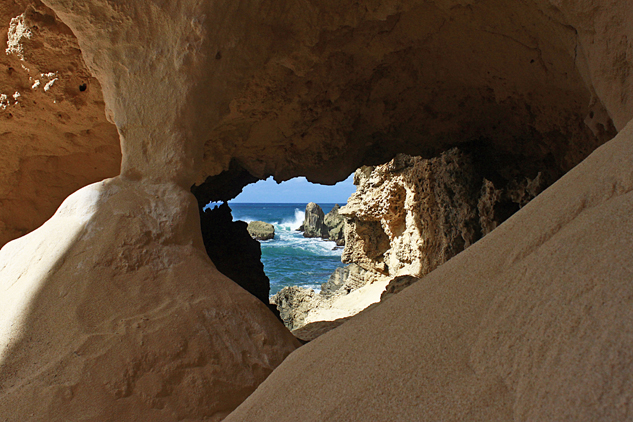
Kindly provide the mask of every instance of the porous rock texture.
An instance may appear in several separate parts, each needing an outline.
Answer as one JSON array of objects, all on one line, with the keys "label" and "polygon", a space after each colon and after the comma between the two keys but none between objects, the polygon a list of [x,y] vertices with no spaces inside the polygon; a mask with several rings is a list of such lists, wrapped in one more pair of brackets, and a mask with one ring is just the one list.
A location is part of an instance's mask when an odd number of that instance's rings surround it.
[{"label": "porous rock texture", "polygon": [[280,316],[286,327],[291,330],[297,329],[305,325],[305,319],[309,311],[317,307],[321,299],[312,289],[308,289],[297,286],[286,286],[270,298],[270,303],[276,306],[280,313]]},{"label": "porous rock texture", "polygon": [[[381,300],[381,296],[388,282],[371,282],[375,276],[370,272],[355,264],[350,265],[336,269],[326,283],[321,284],[321,290],[318,294],[312,289],[295,286],[287,286],[271,297],[271,301],[277,308],[285,325],[292,330],[300,329],[305,325],[323,321],[343,320],[355,315],[373,304]],[[337,325],[329,325],[330,329]]]},{"label": "porous rock texture", "polygon": [[[436,158],[426,159],[400,154],[384,165],[364,167],[356,171],[354,179],[357,189],[340,212],[346,219],[346,246],[342,256],[343,262],[356,264],[364,269],[365,283],[387,280],[406,275],[414,277],[406,280],[412,281],[427,274],[481,238],[540,193],[547,186],[540,171],[534,179],[524,178],[507,180],[497,177],[496,185],[485,177],[489,177],[480,156],[454,148]],[[402,279],[398,279],[399,289],[402,289]]]},{"label": "porous rock texture", "polygon": [[[151,136],[143,135],[123,148],[138,148],[138,154],[124,154],[123,173],[134,177],[140,167],[151,167],[153,151],[160,148],[177,163],[176,155],[161,138],[185,138],[190,159],[180,167],[188,167],[198,184],[234,166],[259,179],[273,174],[278,181],[302,174],[314,182],[329,183],[340,181],[362,164],[382,164],[398,152],[431,157],[452,145],[477,140],[498,159],[515,158],[514,170],[532,178],[539,168],[561,175],[624,126],[633,107],[629,98],[631,37],[629,3],[619,0],[602,7],[593,0],[578,1],[540,0],[507,4],[498,0],[409,0],[288,3],[261,1],[232,3],[179,1],[169,3],[120,1],[114,5],[104,0],[76,3],[66,0],[46,0],[77,36],[88,66],[102,84],[109,116],[125,139],[141,129],[135,122],[142,117]],[[161,131],[165,127],[178,127],[180,135]],[[233,181],[241,188],[243,177]]]},{"label": "porous rock texture", "polygon": [[490,234],[395,297],[355,317],[293,353],[226,421],[265,421],[380,420],[400,421],[423,420],[470,421],[519,420],[627,421],[633,411],[633,221],[630,217],[633,209],[633,124],[629,124],[615,139],[605,145]]},{"label": "porous rock texture", "polygon": [[[301,175],[321,184],[342,180],[358,166],[384,163],[400,152],[430,158],[454,146],[468,144],[487,154],[489,166],[503,181],[521,177],[554,180],[619,131],[619,137],[490,234],[415,285],[295,352],[229,419],[238,420],[409,420],[421,417],[442,420],[626,420],[631,415],[631,276],[630,177],[632,97],[633,8],[629,0],[535,0],[512,2],[498,0],[222,1],[44,0],[77,39],[85,64],[101,85],[106,114],[119,133],[122,153],[121,176],[80,190],[43,227],[1,249],[1,415],[14,420],[195,420],[221,418],[297,345],[284,327],[256,300],[216,271],[204,253],[191,186],[224,174],[228,180],[220,195],[230,196],[251,179],[273,175],[278,181]],[[106,174],[116,154],[104,135],[112,126],[99,126],[101,117],[31,144],[28,134],[46,132],[33,121],[55,122],[57,109],[47,108],[15,125],[16,136],[7,144],[10,160],[1,187],[17,206],[1,219],[10,239],[32,228],[53,212],[18,202],[33,196],[36,171],[46,168],[37,160],[29,167],[28,157],[53,157],[41,180],[52,181],[36,198],[44,204],[54,204],[59,193]],[[20,65],[18,40],[29,40],[19,18],[7,34],[8,59]],[[0,6],[8,29],[27,3],[7,1]],[[61,160],[73,141],[91,146],[74,159]],[[34,98],[38,106],[57,88],[54,76]],[[18,99],[1,112],[5,120],[23,105]],[[43,144],[53,153],[32,154],[29,146]],[[87,138],[65,136],[93,128]],[[15,101],[12,83],[1,92]],[[24,196],[15,186],[24,178]],[[56,71],[41,64],[36,72]]]},{"label": "porous rock texture", "polygon": [[[286,325],[293,330],[312,322],[350,317],[376,302],[398,293],[453,257],[491,231],[542,191],[548,185],[540,171],[533,180],[526,177],[508,180],[491,173],[487,166],[487,156],[466,145],[466,153],[461,148],[453,148],[430,160],[399,153],[393,160],[381,166],[364,166],[356,171],[354,179],[357,189],[348,200],[347,205],[336,212],[345,220],[345,249],[342,255],[342,261],[351,265],[336,270],[317,295],[306,289],[296,289],[288,292],[280,307]],[[486,178],[495,178],[496,184]]]},{"label": "porous rock texture", "polygon": [[345,242],[345,218],[339,214],[340,205],[336,204],[324,217],[324,223],[328,230],[327,239],[336,242],[337,246],[344,246]]},{"label": "porous rock texture", "polygon": [[70,29],[57,18],[54,12],[38,1],[22,0],[7,0],[0,3],[0,150],[0,246],[38,227],[52,215],[66,197],[80,187],[118,174],[121,160],[119,141],[115,126],[106,121],[100,84],[86,68],[76,39]]}]

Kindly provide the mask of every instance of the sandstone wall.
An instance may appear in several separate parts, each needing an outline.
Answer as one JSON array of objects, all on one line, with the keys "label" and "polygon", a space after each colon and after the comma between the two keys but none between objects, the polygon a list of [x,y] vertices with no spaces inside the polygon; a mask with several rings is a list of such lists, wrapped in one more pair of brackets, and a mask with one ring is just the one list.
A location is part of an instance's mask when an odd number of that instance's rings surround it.
[{"label": "sandstone wall", "polygon": [[[325,414],[335,419],[411,419],[424,413],[430,419],[625,420],[630,413],[630,267],[630,129],[622,130],[633,115],[630,68],[633,9],[629,1],[566,0],[503,1],[499,0],[275,1],[44,0],[66,27],[38,5],[12,25],[27,3],[11,1],[1,4],[9,52],[2,60],[1,117],[9,129],[1,184],[5,240],[26,232],[45,220],[63,195],[92,180],[116,173],[119,151],[101,112],[116,126],[121,142],[121,177],[79,190],[42,228],[7,245],[0,251],[1,314],[0,319],[0,413],[16,420],[139,420],[222,419],[298,344],[264,306],[217,272],[203,251],[197,208],[189,189],[235,167],[221,196],[231,196],[252,178],[306,176],[313,181],[333,184],[361,165],[379,165],[400,152],[429,158],[457,145],[474,143],[501,180],[542,177],[554,180],[622,129],[619,138],[558,184],[552,193],[530,204],[485,239],[434,272],[418,285],[299,351],[231,417],[235,420],[321,420]],[[86,66],[102,86],[103,110],[94,81],[82,78],[78,44]]]},{"label": "sandstone wall", "polygon": [[[163,145],[175,164],[178,155],[161,140],[171,118],[188,142],[178,150],[189,151],[185,166],[192,169],[198,184],[235,164],[257,179],[273,174],[279,181],[301,174],[316,182],[335,183],[360,165],[384,163],[399,152],[430,157],[453,145],[479,138],[489,150],[520,157],[563,174],[626,123],[632,110],[628,97],[631,30],[625,24],[632,13],[624,0],[602,8],[593,0],[574,2],[538,0],[510,5],[493,0],[475,2],[398,0],[358,3],[310,3],[303,6],[255,2],[190,4],[181,0],[163,11],[153,3],[137,7],[123,3],[113,10],[105,3],[67,7],[65,1],[49,0],[77,36],[89,68],[103,84],[111,121],[116,109],[137,110],[118,114],[117,126],[123,137],[144,138],[137,156],[151,164],[151,151]],[[118,157],[115,131],[103,119],[103,105],[68,109],[41,100],[32,108],[27,98],[43,90],[26,90],[34,83],[27,78],[56,71],[60,75],[48,94],[61,95],[60,86],[71,103],[101,101],[99,90],[78,59],[76,39],[65,29],[38,24],[33,39],[22,38],[32,75],[22,69],[16,52],[3,58],[5,70],[21,81],[8,79],[2,90],[9,100],[16,91],[23,95],[20,110],[39,116],[21,119],[6,142],[14,150],[4,186],[22,186],[5,193],[7,214],[0,219],[7,229],[6,241],[41,224],[68,193],[79,186],[117,173]],[[42,11],[40,3],[14,0],[2,4],[3,25],[9,30],[11,19],[23,14],[29,4]],[[151,135],[132,135],[138,117],[146,120]],[[22,139],[44,139],[34,151],[24,150]],[[81,158],[62,160],[79,142]],[[38,182],[29,180],[46,165],[52,168]],[[33,193],[36,187],[67,174],[64,179]],[[140,163],[130,164],[130,177],[137,177]],[[66,121],[57,131],[59,107]],[[108,40],[116,40],[120,48],[111,51]],[[34,120],[45,121],[46,131],[33,124]],[[37,157],[38,162],[29,166],[27,157]],[[239,178],[237,191],[249,181]],[[87,91],[75,92],[87,80]],[[70,116],[77,127],[66,127]],[[95,20],[80,17],[92,13]]]},{"label": "sandstone wall", "polygon": [[437,269],[416,284],[369,311],[359,315],[293,353],[226,421],[298,421],[349,420],[533,421],[537,420],[628,421],[633,410],[633,355],[633,284],[633,225],[630,217],[633,206],[633,180],[630,163],[633,158],[633,123],[612,140],[482,240]]},{"label": "sandstone wall", "polygon": [[70,29],[60,21],[52,11],[38,1],[12,0],[0,3],[0,149],[0,246],[8,241],[25,234],[39,226],[51,216],[66,197],[80,187],[118,174],[121,158],[119,142],[115,127],[106,121],[101,86],[86,68],[76,39]]},{"label": "sandstone wall", "polygon": [[236,406],[298,345],[293,337],[261,302],[221,274],[213,265],[205,252],[200,233],[197,202],[191,194],[174,184],[147,184],[114,178],[83,188],[66,199],[55,215],[40,228],[6,245],[0,252],[0,308],[0,413],[6,420],[61,421],[75,420],[132,421],[220,420]]}]

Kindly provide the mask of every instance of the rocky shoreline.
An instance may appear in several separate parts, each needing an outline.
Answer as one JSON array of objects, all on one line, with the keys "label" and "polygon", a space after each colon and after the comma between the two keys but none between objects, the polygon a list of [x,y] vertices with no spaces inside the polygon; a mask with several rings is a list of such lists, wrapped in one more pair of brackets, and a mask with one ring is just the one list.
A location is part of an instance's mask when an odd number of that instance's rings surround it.
[{"label": "rocky shoreline", "polygon": [[345,246],[345,218],[339,213],[340,207],[337,203],[328,214],[325,214],[320,206],[314,202],[310,202],[306,207],[305,214],[304,223],[297,229],[302,232],[304,237],[311,238],[319,238],[336,242],[337,246]]},{"label": "rocky shoreline", "polygon": [[427,159],[400,154],[384,165],[362,167],[355,172],[354,179],[357,190],[342,209],[337,206],[326,216],[316,203],[307,204],[304,224],[301,228],[306,236],[332,240],[343,233],[343,238],[336,242],[345,246],[341,261],[349,265],[337,269],[321,287],[321,292],[296,286],[286,287],[271,298],[271,304],[276,306],[286,327],[295,331],[313,323],[348,319],[375,302],[383,301],[405,289],[489,233],[548,186],[540,172],[533,179],[521,178],[492,182],[467,150],[453,148],[435,158]]}]

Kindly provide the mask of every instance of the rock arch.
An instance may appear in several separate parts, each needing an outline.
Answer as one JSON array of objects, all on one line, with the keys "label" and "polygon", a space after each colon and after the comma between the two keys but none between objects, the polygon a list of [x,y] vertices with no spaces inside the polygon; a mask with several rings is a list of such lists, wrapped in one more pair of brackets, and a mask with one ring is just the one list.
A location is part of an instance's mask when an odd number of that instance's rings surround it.
[{"label": "rock arch", "polygon": [[[196,201],[188,191],[236,165],[257,179],[272,175],[281,181],[301,174],[318,183],[335,183],[361,164],[382,163],[399,152],[429,156],[461,143],[476,142],[489,153],[498,174],[527,173],[543,168],[554,180],[620,131],[620,144],[631,135],[624,130],[633,112],[630,100],[632,9],[628,1],[612,1],[607,8],[595,1],[534,0],[510,3],[499,0],[300,1],[219,1],[43,0],[74,33],[88,68],[101,85],[108,120],[116,126],[122,146],[121,176],[88,186],[71,195],[43,227],[5,246],[0,253],[0,281],[10,294],[0,298],[0,306],[7,310],[0,319],[0,384],[7,393],[0,397],[0,409],[9,409],[17,419],[35,411],[44,419],[79,418],[88,403],[98,403],[85,419],[115,416],[122,421],[150,411],[155,420],[223,418],[298,344],[263,306],[220,274],[203,252]],[[496,391],[515,379],[488,378],[487,365],[504,359],[481,350],[473,357],[476,376],[464,384],[466,403],[480,386]],[[434,277],[475,264],[483,248],[494,249],[499,233]],[[253,400],[270,391],[273,380],[233,417],[263,416]],[[500,316],[515,315],[524,322],[530,318],[519,311],[504,313],[502,302],[494,302]],[[629,191],[629,179],[612,184],[614,194]],[[555,213],[550,196],[540,202],[544,210]],[[462,298],[436,289],[430,297]],[[575,172],[564,184],[587,182]],[[592,162],[604,165],[607,147]],[[539,374],[546,379],[553,367],[545,365]],[[520,241],[514,251],[518,261],[524,252]],[[519,408],[518,416],[530,418],[530,409]],[[515,268],[499,256],[495,265]],[[439,310],[428,317],[448,321]],[[493,400],[490,410],[508,410]],[[358,329],[365,336],[374,322]],[[596,172],[588,163],[578,171]],[[629,340],[615,336],[619,348]],[[310,357],[317,345],[300,353]],[[410,294],[397,302],[415,302]],[[541,224],[545,237],[553,231]],[[371,363],[373,358],[365,354],[362,362]],[[455,410],[468,416],[469,407]],[[547,326],[546,317],[534,329]],[[485,420],[486,411],[474,412]],[[518,222],[533,223],[529,216]],[[486,382],[477,384],[482,372]]]}]

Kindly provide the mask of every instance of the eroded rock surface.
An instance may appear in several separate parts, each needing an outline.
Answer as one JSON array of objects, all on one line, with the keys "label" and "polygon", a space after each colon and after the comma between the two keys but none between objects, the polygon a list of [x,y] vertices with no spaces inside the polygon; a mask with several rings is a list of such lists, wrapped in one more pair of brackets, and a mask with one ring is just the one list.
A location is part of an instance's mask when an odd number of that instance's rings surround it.
[{"label": "eroded rock surface", "polygon": [[354,318],[292,354],[226,421],[321,421],[325,413],[332,420],[385,420],[404,421],[424,419],[455,421],[472,420],[527,420],[627,421],[632,410],[633,336],[633,286],[630,281],[633,271],[633,175],[630,164],[633,159],[633,123],[490,234],[404,291]]},{"label": "eroded rock surface", "polygon": [[324,217],[324,225],[327,227],[328,231],[327,239],[336,242],[337,246],[344,246],[345,240],[345,218],[337,212],[340,208],[339,204],[335,204],[335,205]]},{"label": "eroded rock surface", "polygon": [[[316,182],[334,183],[362,164],[381,164],[400,152],[431,157],[453,145],[478,140],[495,153],[523,157],[524,161],[562,174],[627,123],[633,107],[629,97],[632,29],[625,25],[632,13],[626,0],[614,2],[607,7],[592,7],[592,0],[560,3],[548,0],[500,5],[493,0],[479,2],[392,0],[387,2],[321,3],[306,7],[257,2],[235,5],[179,1],[165,8],[121,2],[115,9],[102,0],[73,5],[69,0],[46,0],[78,37],[79,45],[67,29],[56,35],[39,36],[46,24],[30,30],[11,20],[23,14],[27,5],[39,2],[5,1],[1,7],[10,52],[5,67],[6,74],[19,75],[19,90],[9,78],[2,91],[10,100],[16,91],[23,96],[22,106],[28,103],[27,88],[34,84],[20,68],[19,53],[34,63],[33,47],[40,47],[44,65],[29,67],[37,75],[62,72],[48,92],[49,96],[67,80],[72,100],[98,94],[94,80],[81,71],[65,73],[64,68],[81,68],[76,62],[50,70],[47,65],[61,61],[60,44],[70,46],[78,58],[80,44],[88,65],[102,83],[110,116],[124,137],[134,138],[139,115],[148,120],[151,136],[139,136],[139,152],[128,155],[146,158],[132,165],[127,157],[123,172],[137,178],[137,167],[152,168],[151,150],[163,147],[162,137],[187,138],[188,165],[199,184],[236,164],[253,178],[274,175],[279,181],[301,174]],[[71,130],[42,131],[51,135],[42,143],[58,150],[73,150],[65,134],[84,145],[88,142],[82,131],[91,130],[90,145],[110,146],[106,156],[97,148],[76,160],[55,164],[64,155],[20,150],[6,156],[15,157],[11,169],[27,157],[48,157],[54,169],[44,179],[52,180],[96,154],[99,173],[113,176],[118,162],[113,127],[103,125],[102,109],[94,109]],[[28,231],[46,219],[61,200],[55,186],[87,183],[92,168],[86,165],[59,182],[31,195],[0,219],[11,233],[7,239]],[[26,139],[43,126],[29,124],[37,119],[57,128],[57,106],[40,110],[44,96],[29,110],[39,117],[24,119],[12,131],[15,140]],[[39,162],[12,175],[2,186],[12,186],[44,166]],[[26,186],[5,195],[6,204],[26,194]],[[179,135],[157,129],[180,121]],[[163,149],[171,164],[180,161],[168,147]],[[25,209],[33,210],[29,221],[12,221],[27,215]],[[75,117],[77,109],[62,109],[62,114]],[[42,92],[49,80],[40,80]],[[24,145],[11,139],[10,145]],[[36,208],[47,203],[46,211]]]},{"label": "eroded rock surface", "polygon": [[303,231],[303,237],[313,238],[317,237],[322,238],[328,236],[328,229],[324,223],[324,213],[320,206],[313,202],[307,204],[305,212],[304,222],[299,230]]},{"label": "eroded rock surface", "polygon": [[70,29],[57,18],[53,11],[38,1],[22,0],[11,0],[0,3],[0,121],[0,246],[35,229],[50,217],[68,195],[83,186],[119,174],[121,154],[116,128],[106,120],[100,83],[92,76],[84,63],[77,41]]},{"label": "eroded rock surface", "polygon": [[[329,278],[327,282],[321,285],[321,291],[317,293],[311,289],[295,286],[285,287],[271,298],[271,303],[275,305],[280,312],[285,325],[292,330],[296,330],[308,324],[323,321],[332,321],[338,319],[345,319],[355,315],[364,309],[380,300],[382,292],[385,288],[385,283],[371,283],[372,276],[370,272],[355,264],[351,264],[336,269]],[[337,326],[324,324],[323,327],[332,327]],[[327,332],[319,329],[319,333]]]},{"label": "eroded rock surface", "polygon": [[547,186],[540,171],[533,179],[524,177],[507,180],[497,178],[497,186],[490,180],[477,155],[457,149],[452,149],[433,159],[400,155],[387,164],[359,169],[355,174],[357,190],[339,212],[347,218],[346,245],[342,258],[343,262],[356,264],[366,270],[367,282],[383,281],[406,275],[418,278],[427,274],[471,245],[517,211]]},{"label": "eroded rock surface", "polygon": [[309,312],[317,306],[321,299],[317,293],[313,290],[295,286],[286,286],[270,298],[270,303],[276,306],[280,313],[281,318],[287,328],[293,330],[297,329],[305,325],[305,319]]},{"label": "eroded rock surface", "polygon": [[197,202],[191,194],[177,185],[142,183],[116,178],[86,187],[70,196],[51,219],[35,231],[6,245],[0,252],[0,307],[0,414],[7,420],[108,420],[131,421],[220,420],[244,399],[297,345],[293,337],[261,302],[220,273],[208,259],[200,234]]},{"label": "eroded rock surface", "polygon": [[[307,176],[310,181],[334,184],[359,166],[382,164],[401,152],[429,159],[457,145],[468,153],[484,152],[473,162],[487,170],[486,200],[476,205],[489,231],[508,210],[498,205],[510,180],[535,182],[539,172],[547,186],[624,127],[633,115],[631,58],[633,54],[633,9],[629,0],[611,2],[540,0],[526,2],[405,0],[296,3],[257,1],[251,2],[44,0],[77,38],[46,16],[41,25],[30,25],[21,2],[2,2],[9,54],[3,60],[2,119],[17,117],[7,149],[6,177],[0,184],[8,213],[1,220],[11,239],[45,220],[54,206],[39,210],[33,197],[46,204],[82,185],[114,161],[107,127],[89,117],[68,131],[51,122],[86,111],[70,104],[95,86],[69,77],[61,116],[54,102],[32,118],[20,118],[21,99],[35,83],[9,63],[36,62],[27,48],[41,27],[62,35],[45,37],[43,52],[54,51],[51,61],[80,49],[86,64],[101,84],[106,113],[120,134],[122,154],[121,176],[102,190],[84,189],[39,231],[3,247],[0,280],[3,285],[1,321],[3,416],[18,420],[143,419],[160,420],[222,418],[297,344],[259,302],[215,271],[203,251],[196,210],[188,189],[228,170],[230,182],[220,194],[230,196],[251,178]],[[538,198],[482,241],[405,291],[299,351],[231,417],[235,420],[321,420],[324,413],[339,419],[414,419],[423,415],[438,419],[627,420],[631,392],[630,255],[630,130],[615,143],[561,182],[551,196]],[[378,271],[392,271],[383,255],[392,239],[386,234],[366,244]],[[41,84],[32,105],[45,105],[64,79],[53,75]],[[54,136],[33,144],[20,141],[52,127]],[[356,233],[375,233],[383,224],[375,220]],[[36,65],[37,77],[65,70]],[[33,195],[37,171],[47,188]],[[95,149],[75,155],[75,142]],[[19,75],[19,90],[10,75]]]},{"label": "eroded rock surface", "polygon": [[313,202],[309,202],[306,207],[304,221],[298,230],[303,232],[304,237],[312,238],[317,237],[336,242],[337,246],[344,246],[345,240],[345,218],[337,211],[341,208],[337,203],[326,215],[320,206]]}]

